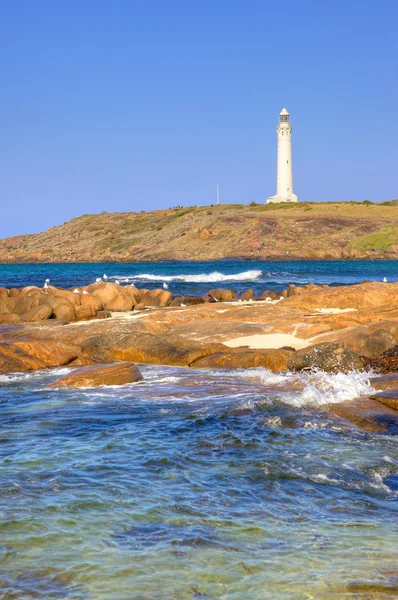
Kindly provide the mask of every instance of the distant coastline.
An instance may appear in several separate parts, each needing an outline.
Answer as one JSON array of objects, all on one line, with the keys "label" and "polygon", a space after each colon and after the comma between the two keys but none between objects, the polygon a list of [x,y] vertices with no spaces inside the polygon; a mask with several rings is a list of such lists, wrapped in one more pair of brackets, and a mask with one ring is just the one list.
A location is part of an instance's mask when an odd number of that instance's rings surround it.
[{"label": "distant coastline", "polygon": [[398,259],[398,200],[376,204],[369,202],[345,202],[281,204],[228,204],[205,206],[178,207],[148,212],[85,214],[41,233],[16,236],[0,240],[0,264],[70,263],[105,262],[123,263],[176,261],[252,260],[256,261],[333,260],[363,260]]}]

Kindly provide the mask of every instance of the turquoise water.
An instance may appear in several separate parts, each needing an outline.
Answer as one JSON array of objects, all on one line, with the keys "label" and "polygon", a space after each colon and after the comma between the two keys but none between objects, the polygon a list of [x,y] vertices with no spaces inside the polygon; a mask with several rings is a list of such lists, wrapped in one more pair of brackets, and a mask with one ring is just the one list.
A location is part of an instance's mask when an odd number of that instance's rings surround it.
[{"label": "turquoise water", "polygon": [[[320,372],[304,375],[274,375],[262,369],[224,371],[142,366],[143,381],[126,386],[81,390],[48,390],[46,386],[69,369],[0,376],[0,599],[173,600],[207,599],[300,600],[364,600],[398,597],[398,570],[396,565],[398,493],[397,424],[387,422],[385,433],[365,433],[329,413],[327,404],[370,394],[368,374],[330,375]],[[121,265],[1,265],[1,285],[39,284],[48,275],[57,285],[77,285],[90,282],[103,274],[154,288],[164,279],[175,293],[200,293],[221,285],[239,291],[248,287],[281,289],[291,282],[347,283],[369,279],[398,279],[398,261],[362,262],[336,263],[173,263]]]},{"label": "turquoise water", "polygon": [[50,278],[53,285],[64,287],[74,287],[91,283],[105,274],[113,281],[118,280],[124,285],[134,283],[137,287],[156,288],[167,282],[171,291],[176,295],[185,294],[195,294],[202,295],[215,287],[229,287],[240,293],[250,287],[257,293],[262,293],[265,289],[282,290],[290,283],[301,285],[309,283],[339,285],[346,285],[367,280],[382,281],[385,276],[390,281],[398,281],[398,260],[387,261],[383,260],[359,261],[296,261],[276,262],[254,261],[174,262],[146,263],[89,263],[18,265],[0,265],[0,286],[9,287],[21,287],[27,285],[43,286],[45,279]]},{"label": "turquoise water", "polygon": [[[1,377],[0,496],[0,587],[6,599],[61,598],[102,600],[223,598],[234,599],[292,599],[390,598],[397,581],[396,557],[398,493],[398,451],[394,426],[382,434],[364,433],[333,416],[325,409],[325,403],[368,393],[367,375],[274,375],[262,369],[234,372],[206,371],[148,366],[142,368],[144,381],[132,385],[86,390],[45,390],[46,385],[68,369]],[[387,588],[389,596],[371,595],[366,587],[371,583]]]}]

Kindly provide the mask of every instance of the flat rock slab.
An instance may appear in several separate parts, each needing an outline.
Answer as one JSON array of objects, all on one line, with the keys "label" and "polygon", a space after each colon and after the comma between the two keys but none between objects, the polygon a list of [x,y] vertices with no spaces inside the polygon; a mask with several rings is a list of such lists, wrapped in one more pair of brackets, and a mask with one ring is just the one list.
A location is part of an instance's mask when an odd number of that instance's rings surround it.
[{"label": "flat rock slab", "polygon": [[370,398],[358,398],[351,401],[347,401],[343,403],[327,405],[329,412],[351,423],[360,429],[365,431],[376,432],[380,432],[397,433],[398,429],[398,412],[387,406],[383,406],[380,402]]},{"label": "flat rock slab", "polygon": [[189,366],[196,368],[213,368],[232,369],[262,367],[271,371],[283,371],[287,369],[288,360],[293,351],[276,349],[256,350],[238,348],[230,351],[217,353],[201,358]]},{"label": "flat rock slab", "polygon": [[[394,410],[398,411],[398,387],[387,391],[381,392],[371,396],[370,398]],[[398,412],[397,417],[398,419]]]},{"label": "flat rock slab", "polygon": [[48,386],[49,389],[70,388],[76,387],[80,388],[116,385],[122,385],[139,381],[143,379],[140,371],[134,363],[126,362],[113,364],[88,366],[76,369],[67,375],[55,381]]}]

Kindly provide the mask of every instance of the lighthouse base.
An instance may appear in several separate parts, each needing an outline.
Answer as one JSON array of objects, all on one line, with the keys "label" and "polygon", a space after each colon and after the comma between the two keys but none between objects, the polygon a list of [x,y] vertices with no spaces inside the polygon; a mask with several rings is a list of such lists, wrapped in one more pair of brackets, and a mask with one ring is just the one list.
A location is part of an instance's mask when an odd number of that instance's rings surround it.
[{"label": "lighthouse base", "polygon": [[296,195],[294,194],[290,194],[288,195],[283,196],[281,195],[277,195],[270,197],[267,198],[266,201],[267,204],[276,203],[297,203],[298,199]]}]

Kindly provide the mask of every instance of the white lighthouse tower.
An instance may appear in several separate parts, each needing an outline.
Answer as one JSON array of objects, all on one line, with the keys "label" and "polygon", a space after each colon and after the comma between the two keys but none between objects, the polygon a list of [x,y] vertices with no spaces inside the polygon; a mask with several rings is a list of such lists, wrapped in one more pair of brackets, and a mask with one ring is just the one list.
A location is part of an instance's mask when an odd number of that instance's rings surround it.
[{"label": "white lighthouse tower", "polygon": [[298,201],[297,197],[293,192],[292,165],[291,133],[292,129],[290,122],[290,117],[287,110],[283,108],[279,115],[279,122],[277,128],[278,137],[277,154],[277,192],[275,196],[267,197],[267,203],[296,202]]}]

